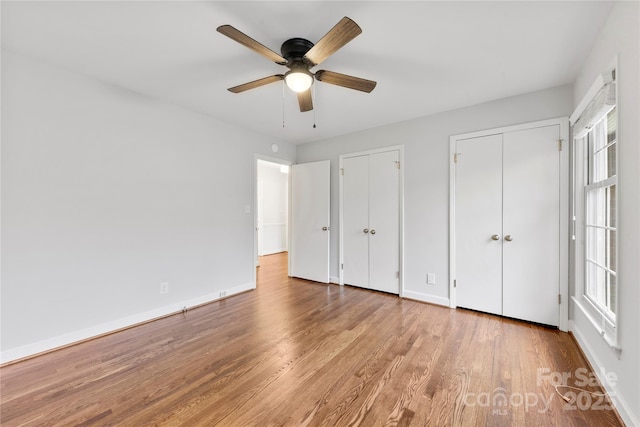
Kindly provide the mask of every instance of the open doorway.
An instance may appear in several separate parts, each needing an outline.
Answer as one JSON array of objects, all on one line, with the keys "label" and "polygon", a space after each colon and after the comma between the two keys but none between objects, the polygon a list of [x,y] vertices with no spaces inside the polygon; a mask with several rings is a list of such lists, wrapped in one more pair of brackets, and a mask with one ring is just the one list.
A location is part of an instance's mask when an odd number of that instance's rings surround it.
[{"label": "open doorway", "polygon": [[256,266],[262,265],[261,261],[264,257],[279,254],[286,257],[289,249],[289,214],[288,210],[289,198],[289,165],[269,161],[262,159],[256,159],[256,237],[255,248]]}]

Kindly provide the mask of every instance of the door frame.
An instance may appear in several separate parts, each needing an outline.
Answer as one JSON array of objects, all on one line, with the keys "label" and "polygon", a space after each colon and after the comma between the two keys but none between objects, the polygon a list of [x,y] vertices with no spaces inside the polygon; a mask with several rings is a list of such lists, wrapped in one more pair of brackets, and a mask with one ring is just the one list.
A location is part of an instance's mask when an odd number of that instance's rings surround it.
[{"label": "door frame", "polygon": [[[258,166],[258,160],[264,161],[277,164],[284,165],[291,167],[293,162],[283,159],[255,153],[254,156],[254,167],[253,186],[254,190],[253,201],[253,233],[254,237],[252,262],[253,260],[253,288],[257,288],[257,278],[256,269],[259,265],[258,250]],[[290,225],[291,185],[291,173],[288,178],[289,181],[287,199],[287,233],[288,239],[287,244],[290,249]]]},{"label": "door frame", "polygon": [[560,130],[561,149],[559,159],[559,195],[560,199],[559,208],[559,216],[560,220],[559,229],[559,252],[560,256],[559,281],[559,293],[560,297],[558,327],[562,331],[568,331],[569,316],[568,309],[569,305],[568,278],[569,246],[569,157],[569,124],[568,117],[557,118],[514,125],[455,135],[450,136],[449,151],[449,300],[451,308],[456,308],[456,244],[455,221],[456,168],[455,159],[457,141],[467,139],[549,126],[558,125]]},{"label": "door frame", "polygon": [[339,155],[339,261],[338,265],[339,277],[339,285],[344,286],[343,266],[344,262],[344,243],[343,232],[344,228],[343,219],[343,198],[344,194],[343,189],[343,177],[342,172],[344,167],[343,163],[345,158],[374,154],[392,151],[398,151],[398,158],[400,163],[399,176],[399,261],[399,291],[399,298],[404,296],[404,145],[395,145],[392,146],[369,150],[343,154]]}]

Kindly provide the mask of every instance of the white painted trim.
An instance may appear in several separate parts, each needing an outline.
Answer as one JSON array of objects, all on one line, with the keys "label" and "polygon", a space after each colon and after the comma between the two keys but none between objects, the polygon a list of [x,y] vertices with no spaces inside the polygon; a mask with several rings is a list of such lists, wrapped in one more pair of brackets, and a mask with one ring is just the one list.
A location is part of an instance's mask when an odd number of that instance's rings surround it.
[{"label": "white painted trim", "polygon": [[[602,369],[603,365],[596,355],[588,340],[585,338],[584,334],[577,326],[576,321],[569,321],[569,329],[573,334],[581,349],[591,364],[595,368],[594,372],[607,394],[608,394],[618,413],[626,425],[631,426],[640,426],[640,419],[635,417],[631,406],[622,396],[615,384],[610,384],[607,378],[603,378],[602,374],[604,373]],[[586,313],[581,314],[586,315]]]},{"label": "white painted trim", "polygon": [[559,271],[559,292],[561,296],[561,303],[559,309],[559,320],[558,327],[561,331],[568,332],[569,323],[569,306],[570,302],[569,287],[569,262],[570,254],[569,243],[571,238],[570,217],[570,188],[569,183],[570,179],[569,156],[571,141],[569,135],[569,122],[567,117],[558,119],[560,130],[560,137],[562,141],[562,148],[559,161],[560,173],[559,177],[560,181],[560,210],[559,221],[560,245],[559,252],[560,258]]},{"label": "white painted trim", "polygon": [[345,156],[341,155],[339,157],[339,167],[338,171],[339,183],[339,209],[339,219],[338,217],[339,224],[338,247],[339,253],[338,266],[339,284],[344,286],[344,276],[343,272],[344,256],[344,232],[343,234],[344,226],[343,203],[344,196],[343,181],[344,157]]},{"label": "white painted trim", "polygon": [[245,284],[214,293],[204,295],[168,305],[144,312],[125,317],[90,327],[47,339],[24,346],[2,351],[0,355],[0,363],[5,363],[77,343],[126,328],[157,319],[169,315],[180,313],[185,307],[188,309],[200,305],[208,303],[256,288],[253,283],[245,283]]},{"label": "white painted trim", "polygon": [[450,300],[447,298],[432,295],[413,291],[405,291],[402,297],[423,302],[443,306],[450,307]]},{"label": "white painted trim", "polygon": [[332,276],[330,276],[329,281],[329,283],[334,284],[340,285],[340,277]]},{"label": "white painted trim", "polygon": [[451,308],[456,308],[456,291],[454,285],[456,279],[455,244],[455,209],[456,169],[454,159],[457,141],[524,130],[557,125],[560,129],[560,137],[563,141],[563,147],[559,157],[560,176],[559,191],[560,202],[559,211],[560,222],[559,226],[560,262],[559,281],[561,300],[559,309],[558,328],[563,331],[568,331],[569,295],[568,285],[569,237],[569,146],[570,148],[568,117],[562,117],[553,119],[538,121],[450,136],[449,213],[449,303]]},{"label": "white painted trim", "polygon": [[403,145],[395,145],[381,148],[362,151],[343,154],[340,155],[340,158],[347,158],[368,155],[381,153],[398,150],[401,152],[403,151]]},{"label": "white painted trim", "polygon": [[[587,299],[585,295],[578,297],[573,295],[572,300],[576,311],[578,310],[582,312],[583,316],[589,321],[596,332],[609,347],[612,351],[616,352],[616,357],[619,358],[622,351],[622,348],[618,346],[616,336],[617,330],[616,326],[597,309],[592,302]],[[615,337],[613,342],[609,336]]]},{"label": "white painted trim", "polygon": [[343,154],[339,156],[339,238],[339,260],[338,264],[339,276],[339,280],[338,284],[344,285],[343,271],[342,266],[344,262],[344,243],[343,232],[344,228],[343,217],[343,177],[342,172],[344,165],[344,159],[354,157],[381,153],[393,151],[398,151],[398,156],[400,164],[399,177],[399,271],[400,273],[398,294],[400,298],[405,296],[404,277],[404,165],[404,145],[396,145],[387,147],[351,153]]},{"label": "white painted trim", "polygon": [[339,155],[339,162],[338,174],[339,180],[339,199],[338,201],[339,205],[338,209],[339,213],[338,224],[339,229],[338,238],[338,249],[339,253],[338,266],[338,285],[344,285],[343,265],[344,261],[344,241],[343,234],[344,226],[343,203],[344,196],[343,181],[343,177],[344,159],[343,155]]},{"label": "white painted trim", "polygon": [[455,160],[457,140],[455,136],[450,136],[449,159],[449,308],[457,308],[455,287],[456,279],[456,256],[455,258],[456,251],[455,214],[456,210],[455,205],[456,183],[456,165]]},{"label": "white painted trim", "polygon": [[477,131],[461,134],[453,135],[450,137],[450,141],[454,140],[455,141],[475,138],[518,131],[538,128],[556,125],[562,126],[562,121],[566,121],[567,117],[559,117],[561,118],[556,118],[519,124]]},{"label": "white painted trim", "polygon": [[400,168],[399,173],[399,185],[400,187],[399,196],[399,237],[399,297],[404,298],[406,292],[404,286],[404,171],[405,167],[403,146],[399,146],[399,153]]}]

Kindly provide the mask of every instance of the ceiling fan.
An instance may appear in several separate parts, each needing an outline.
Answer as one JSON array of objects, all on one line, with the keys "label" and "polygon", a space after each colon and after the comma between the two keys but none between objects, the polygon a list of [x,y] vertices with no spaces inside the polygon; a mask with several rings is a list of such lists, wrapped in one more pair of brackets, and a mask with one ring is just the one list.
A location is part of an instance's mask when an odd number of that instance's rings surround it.
[{"label": "ceiling fan", "polygon": [[230,25],[223,25],[217,28],[218,32],[258,53],[277,64],[286,66],[290,69],[284,74],[277,74],[229,88],[230,92],[239,93],[278,81],[284,80],[288,87],[297,93],[300,111],[309,111],[313,109],[313,103],[310,89],[314,79],[322,82],[370,93],[375,87],[377,82],[335,72],[324,70],[319,70],[314,73],[309,70],[318,65],[361,33],[361,28],[350,18],[344,17],[325,35],[315,44],[303,38],[292,38],[284,42],[281,47],[281,55],[268,48]]}]

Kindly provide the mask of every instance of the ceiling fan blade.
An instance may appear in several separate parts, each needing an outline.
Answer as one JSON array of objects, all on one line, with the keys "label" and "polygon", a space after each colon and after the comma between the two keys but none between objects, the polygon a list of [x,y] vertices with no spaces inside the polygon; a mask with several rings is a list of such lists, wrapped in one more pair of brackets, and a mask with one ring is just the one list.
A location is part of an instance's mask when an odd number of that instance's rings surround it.
[{"label": "ceiling fan blade", "polygon": [[315,73],[316,80],[323,82],[369,93],[374,89],[377,83],[374,81],[329,71],[324,70],[320,70]]},{"label": "ceiling fan blade", "polygon": [[352,20],[348,17],[344,17],[304,55],[306,59],[315,65],[319,64],[357,36],[362,32],[361,28]]},{"label": "ceiling fan blade", "polygon": [[258,53],[270,60],[276,63],[283,65],[287,63],[287,60],[277,53],[258,42],[230,25],[222,25],[217,28],[217,31],[222,34],[241,44]]},{"label": "ceiling fan blade", "polygon": [[298,100],[300,108],[300,111],[303,112],[309,111],[313,109],[313,105],[312,98],[311,89],[306,90],[306,91],[298,93]]},{"label": "ceiling fan blade", "polygon": [[233,93],[240,93],[252,89],[265,85],[279,81],[284,79],[284,75],[278,74],[279,75],[274,75],[243,84],[233,87],[229,88],[228,90]]}]

